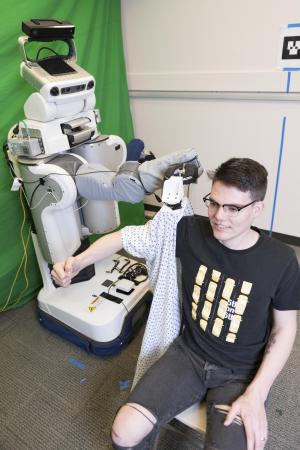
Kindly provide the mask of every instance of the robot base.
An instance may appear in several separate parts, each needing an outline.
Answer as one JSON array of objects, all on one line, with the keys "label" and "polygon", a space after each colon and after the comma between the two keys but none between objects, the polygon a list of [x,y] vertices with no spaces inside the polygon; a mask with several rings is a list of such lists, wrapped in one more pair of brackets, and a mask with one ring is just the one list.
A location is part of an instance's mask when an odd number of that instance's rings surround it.
[{"label": "robot base", "polygon": [[133,260],[119,255],[114,256],[95,264],[95,276],[89,280],[71,285],[67,288],[57,288],[53,290],[42,289],[38,296],[39,321],[43,326],[88,351],[100,356],[108,356],[120,352],[125,345],[132,339],[140,327],[146,320],[152,297],[147,280],[143,281],[137,285],[124,279],[118,280],[121,273],[122,267],[127,268],[137,263]]}]

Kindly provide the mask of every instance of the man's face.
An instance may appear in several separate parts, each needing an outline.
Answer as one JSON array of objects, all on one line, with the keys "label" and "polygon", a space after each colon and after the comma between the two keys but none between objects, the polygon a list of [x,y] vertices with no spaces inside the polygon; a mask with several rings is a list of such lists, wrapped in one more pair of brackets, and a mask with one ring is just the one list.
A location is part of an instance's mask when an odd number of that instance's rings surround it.
[{"label": "man's face", "polygon": [[[232,217],[226,214],[222,207],[216,208],[208,208],[208,215],[213,232],[214,237],[228,247],[234,249],[240,249],[247,248],[252,234],[251,226],[255,218],[259,216],[263,208],[263,201],[259,201],[239,211],[236,216]],[[251,203],[254,199],[251,198],[249,191],[243,192],[232,186],[228,186],[218,181],[212,184],[212,189],[209,197],[220,205],[228,204],[230,205],[243,206]]]}]

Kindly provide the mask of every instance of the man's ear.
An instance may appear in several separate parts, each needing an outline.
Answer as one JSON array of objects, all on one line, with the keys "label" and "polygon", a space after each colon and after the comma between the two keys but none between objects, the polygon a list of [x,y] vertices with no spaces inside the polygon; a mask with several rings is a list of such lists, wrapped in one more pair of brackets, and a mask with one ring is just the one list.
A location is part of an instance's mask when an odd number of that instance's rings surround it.
[{"label": "man's ear", "polygon": [[264,205],[264,201],[258,201],[256,202],[255,202],[253,210],[254,210],[254,214],[256,218],[257,217],[263,212],[265,204]]}]

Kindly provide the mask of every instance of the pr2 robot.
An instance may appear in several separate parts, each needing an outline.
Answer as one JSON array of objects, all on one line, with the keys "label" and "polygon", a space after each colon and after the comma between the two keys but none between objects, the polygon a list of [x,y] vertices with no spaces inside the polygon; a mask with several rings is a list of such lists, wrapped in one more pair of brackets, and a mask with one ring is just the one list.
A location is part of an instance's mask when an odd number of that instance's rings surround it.
[{"label": "pr2 robot", "polygon": [[[143,200],[144,196],[163,186],[166,170],[171,174],[163,190],[163,200],[173,207],[178,207],[183,194],[183,181],[189,179],[195,181],[201,170],[198,151],[190,149],[145,162],[127,161],[126,145],[120,137],[113,135],[102,135],[97,128],[100,118],[99,110],[95,109],[95,79],[77,64],[74,37],[75,27],[69,22],[57,20],[33,20],[21,23],[24,34],[18,40],[22,58],[20,76],[37,90],[27,100],[24,106],[25,119],[14,125],[8,134],[8,157],[15,177],[14,185],[22,185],[34,224],[33,242],[44,285],[38,296],[39,317],[43,325],[88,350],[100,355],[112,354],[120,350],[130,339],[145,314],[151,296],[145,266],[121,255],[116,255],[87,268],[74,279],[72,285],[65,289],[54,285],[50,273],[53,264],[79,252],[88,246],[88,236],[92,234],[102,234],[116,229],[120,224],[118,201],[135,203]],[[39,47],[35,58],[29,58],[27,50],[32,43]],[[185,178],[187,167],[193,168]],[[66,49],[62,54],[57,49]]]}]

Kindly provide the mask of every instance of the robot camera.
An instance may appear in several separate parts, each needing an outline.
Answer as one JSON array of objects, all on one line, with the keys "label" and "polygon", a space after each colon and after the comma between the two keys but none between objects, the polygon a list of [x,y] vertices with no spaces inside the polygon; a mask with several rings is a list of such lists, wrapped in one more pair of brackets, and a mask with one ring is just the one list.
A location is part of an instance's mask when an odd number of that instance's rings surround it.
[{"label": "robot camera", "polygon": [[67,21],[52,19],[32,19],[29,21],[22,21],[22,31],[28,36],[31,41],[52,41],[57,40],[72,39],[74,35],[75,29],[74,25]]}]

